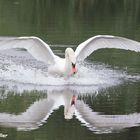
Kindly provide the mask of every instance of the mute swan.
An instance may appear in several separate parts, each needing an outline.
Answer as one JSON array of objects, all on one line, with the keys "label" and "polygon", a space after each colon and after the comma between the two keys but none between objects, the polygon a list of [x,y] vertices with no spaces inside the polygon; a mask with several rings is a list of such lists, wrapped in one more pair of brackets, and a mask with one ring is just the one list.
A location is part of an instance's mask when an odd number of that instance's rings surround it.
[{"label": "mute swan", "polygon": [[76,73],[77,69],[76,63],[79,61],[82,61],[92,53],[97,50],[99,49],[106,48],[112,48],[129,50],[137,52],[140,52],[140,42],[121,37],[106,35],[99,35],[90,38],[78,46],[75,51],[71,48],[67,48],[65,51],[65,58],[59,58],[61,57],[55,55],[52,51],[48,44],[47,45],[44,41],[37,37],[32,36],[30,37],[14,37],[16,38],[10,37],[1,37],[0,40],[0,50],[15,48],[25,48],[32,56],[38,60],[42,61],[51,65],[49,66],[48,71],[48,72],[52,74],[56,74],[61,75],[68,76],[73,74]]}]

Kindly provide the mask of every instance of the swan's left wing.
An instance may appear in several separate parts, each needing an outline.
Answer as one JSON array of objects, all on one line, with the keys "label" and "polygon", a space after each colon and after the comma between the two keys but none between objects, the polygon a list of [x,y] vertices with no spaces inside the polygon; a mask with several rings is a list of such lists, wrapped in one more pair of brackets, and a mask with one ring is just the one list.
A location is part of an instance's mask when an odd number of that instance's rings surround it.
[{"label": "swan's left wing", "polygon": [[126,38],[114,36],[104,35],[97,35],[99,36],[95,36],[90,38],[84,42],[79,45],[76,50],[75,53],[77,61],[81,61],[83,60],[90,55],[90,54],[99,49],[106,48],[111,48],[122,49],[129,50],[137,52],[140,52],[140,42],[134,41]]},{"label": "swan's left wing", "polygon": [[29,36],[31,37],[0,37],[0,50],[10,49],[15,48],[24,48],[35,58],[40,61],[42,61],[49,64],[53,64],[55,63],[55,59],[59,57],[55,55],[52,51],[48,44],[47,45],[44,41],[37,37]]}]

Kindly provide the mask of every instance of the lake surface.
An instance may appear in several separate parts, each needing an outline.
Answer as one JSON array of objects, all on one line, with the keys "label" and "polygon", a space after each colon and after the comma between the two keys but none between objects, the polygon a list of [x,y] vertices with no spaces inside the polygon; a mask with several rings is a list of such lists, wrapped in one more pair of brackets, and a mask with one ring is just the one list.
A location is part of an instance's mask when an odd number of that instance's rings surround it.
[{"label": "lake surface", "polygon": [[[15,140],[25,140],[38,139],[43,140],[47,139],[74,140],[88,140],[92,139],[115,140],[119,139],[123,140],[134,139],[140,139],[140,53],[113,49],[102,49],[97,51],[80,64],[79,72],[74,76],[67,79],[60,77],[54,77],[48,74],[48,66],[45,64],[36,60],[25,50],[9,50],[0,52],[0,139]],[[71,47],[75,49],[77,45],[92,36],[100,34],[108,34],[122,36],[140,41],[140,0],[108,0],[104,1],[100,0],[78,0],[74,1],[68,0],[61,0],[61,4],[59,0],[18,0],[12,1],[4,0],[0,0],[0,36],[38,36],[50,45],[55,54],[64,57],[64,52],[67,47]]]}]

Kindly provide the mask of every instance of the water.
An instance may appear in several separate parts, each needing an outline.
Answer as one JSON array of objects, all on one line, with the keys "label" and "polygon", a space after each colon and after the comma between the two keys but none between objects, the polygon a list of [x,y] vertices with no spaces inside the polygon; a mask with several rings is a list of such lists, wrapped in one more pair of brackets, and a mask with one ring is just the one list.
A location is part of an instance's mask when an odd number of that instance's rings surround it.
[{"label": "water", "polygon": [[[24,50],[9,50],[0,52],[0,138],[11,140],[26,139],[75,139],[113,139],[140,139],[140,95],[140,57],[139,53],[127,51],[111,49],[105,49],[97,51],[93,54],[85,61],[79,65],[79,70],[76,75],[68,79],[61,77],[54,77],[48,74],[48,66],[41,62],[37,61],[29,54]],[[110,34],[123,36],[140,41],[139,18],[140,2],[137,0],[133,1],[117,0],[100,1],[102,0],[76,1],[66,1],[64,0],[60,2],[56,0],[44,0],[40,1],[36,0],[26,1],[28,0],[14,1],[4,1],[0,0],[0,36],[12,36],[35,35],[40,37],[48,43],[56,54],[63,57],[65,48],[70,47],[75,48],[80,43],[90,37],[99,34]],[[72,102],[75,104],[71,106]]]}]

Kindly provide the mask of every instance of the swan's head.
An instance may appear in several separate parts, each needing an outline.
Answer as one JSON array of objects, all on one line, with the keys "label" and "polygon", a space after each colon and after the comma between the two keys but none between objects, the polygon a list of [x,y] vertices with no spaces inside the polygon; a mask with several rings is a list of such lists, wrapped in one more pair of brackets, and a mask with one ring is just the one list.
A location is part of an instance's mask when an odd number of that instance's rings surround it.
[{"label": "swan's head", "polygon": [[69,62],[71,66],[71,69],[72,73],[76,73],[76,59],[74,51],[72,48],[67,48],[65,51],[65,57]]}]

